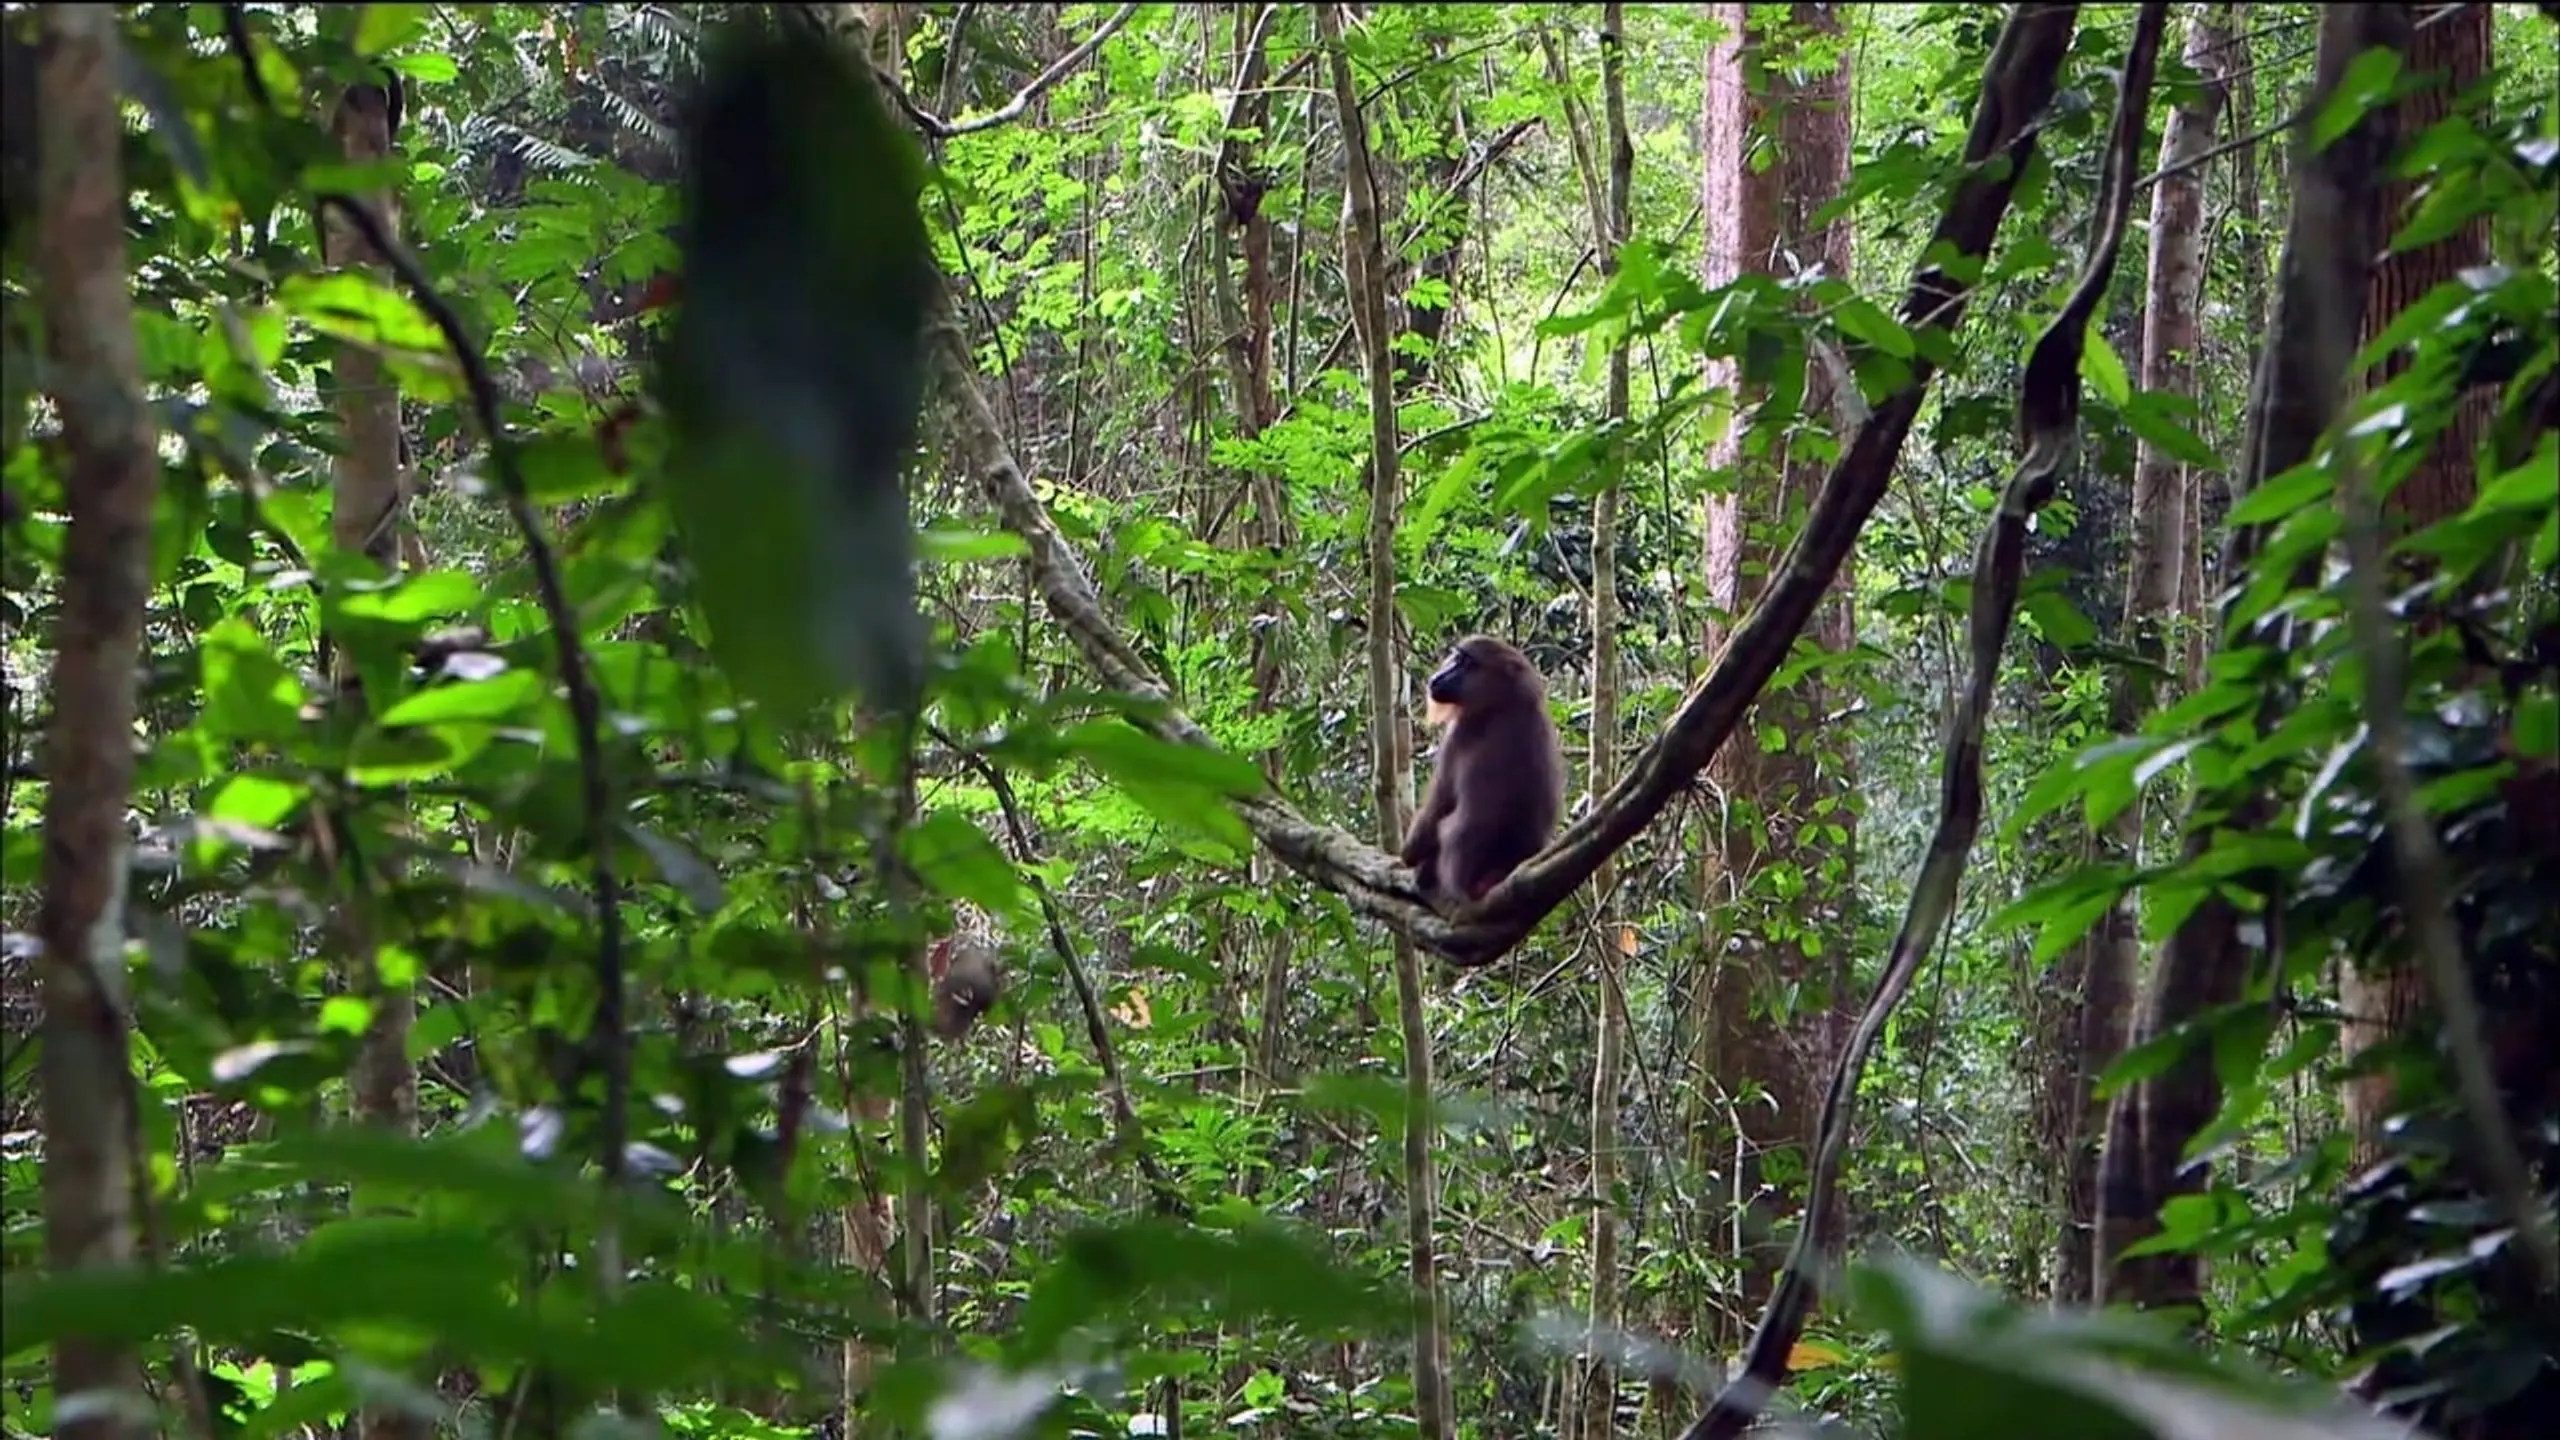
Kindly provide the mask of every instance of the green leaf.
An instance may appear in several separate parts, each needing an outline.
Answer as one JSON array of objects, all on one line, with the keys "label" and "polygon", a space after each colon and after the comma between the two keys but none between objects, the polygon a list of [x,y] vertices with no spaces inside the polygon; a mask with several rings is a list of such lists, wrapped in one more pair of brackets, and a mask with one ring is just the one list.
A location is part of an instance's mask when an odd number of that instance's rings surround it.
[{"label": "green leaf", "polygon": [[435,84],[451,83],[459,77],[458,62],[451,56],[436,52],[412,52],[383,59],[385,67],[409,78]]},{"label": "green leaf", "polygon": [[2232,506],[2224,522],[2231,526],[2262,525],[2287,517],[2332,491],[2332,479],[2325,469],[2305,463],[2269,480],[2240,498]]},{"label": "green leaf", "polygon": [[288,276],[276,294],[280,307],[327,337],[379,348],[440,355],[444,347],[441,333],[411,298],[366,271],[351,270]]},{"label": "green leaf", "polygon": [[2402,68],[2402,57],[2386,48],[2374,47],[2361,52],[2349,63],[2338,84],[2314,118],[2310,130],[2311,152],[2321,152],[2344,136],[2374,108],[2389,101],[2392,87]]},{"label": "green leaf", "polygon": [[1016,558],[1030,553],[1028,543],[1010,531],[981,532],[950,525],[936,525],[925,528],[918,536],[920,558],[934,564],[966,564]]},{"label": "green leaf", "polygon": [[1254,1334],[1289,1328],[1326,1336],[1385,1330],[1403,1319],[1403,1302],[1392,1288],[1370,1280],[1287,1228],[1263,1221],[1226,1234],[1154,1218],[1083,1229],[1064,1238],[1056,1263],[1035,1282],[1016,1313],[1012,1339],[1016,1362],[1034,1363],[1054,1356],[1075,1336],[1098,1324],[1117,1323],[1132,1314],[1198,1316],[1202,1322]]},{"label": "green leaf", "polygon": [[2121,408],[2129,402],[2133,392],[2130,375],[2122,359],[2103,333],[2103,319],[2092,318],[2086,330],[2080,368],[2082,377],[2110,405]]},{"label": "green leaf", "polygon": [[1266,786],[1262,772],[1249,760],[1212,748],[1163,740],[1121,720],[1099,719],[1079,723],[1061,736],[1068,749],[1114,780],[1135,778],[1153,783],[1195,786],[1221,795],[1242,797],[1260,794]]},{"label": "green leaf", "polygon": [[486,750],[495,738],[495,726],[477,723],[391,728],[369,725],[355,740],[348,757],[348,780],[362,787],[384,787],[428,782],[452,773]]},{"label": "green leaf", "polygon": [[200,653],[203,672],[204,723],[228,740],[282,743],[298,735],[301,727],[300,712],[308,697],[299,679],[272,655],[263,638],[244,620],[235,616],[219,622],[205,637]]},{"label": "green leaf", "polygon": [[360,55],[373,56],[412,42],[423,34],[432,7],[427,5],[390,3],[361,5],[353,49]]},{"label": "green leaf", "polygon": [[530,497],[538,504],[553,505],[586,500],[621,490],[627,483],[625,477],[614,475],[606,465],[602,449],[591,434],[550,434],[538,436],[518,447],[517,457]]},{"label": "green leaf", "polygon": [[2020,603],[2022,609],[2030,616],[2045,639],[2066,653],[2075,653],[2098,639],[2098,629],[2077,607],[2064,592],[2058,589],[2044,589],[2023,597]]},{"label": "green leaf", "polygon": [[2529,692],[2518,699],[2511,730],[2513,748],[2519,756],[2544,759],[2560,758],[2560,696],[2546,689]]},{"label": "green leaf", "polygon": [[279,848],[286,843],[276,830],[301,807],[309,793],[306,786],[280,775],[259,773],[234,775],[223,781],[199,812],[196,836],[188,848],[192,864],[209,865],[230,845],[247,845],[253,848]]},{"label": "green leaf", "polygon": [[2532,454],[2522,463],[2502,473],[2483,488],[2473,505],[2475,511],[2538,511],[2560,505],[2560,432],[2545,430]]},{"label": "green leaf", "polygon": [[696,851],[640,825],[624,824],[624,832],[648,857],[661,878],[684,895],[697,911],[707,915],[720,911],[725,903],[725,887],[718,873]]},{"label": "green leaf", "polygon": [[2193,412],[2192,402],[2171,392],[2143,391],[2131,395],[2120,408],[2127,425],[2138,438],[2182,464],[2206,470],[2219,469],[2222,457],[2179,418],[2177,411]]},{"label": "green leaf", "polygon": [[1028,894],[1017,870],[977,825],[956,811],[938,808],[899,836],[899,854],[926,885],[940,895],[973,903],[999,915],[1019,914]]},{"label": "green leaf", "polygon": [[426,726],[460,721],[492,723],[518,718],[529,704],[544,694],[546,677],[534,670],[512,669],[478,680],[436,684],[402,697],[381,715],[380,724],[385,727]]},{"label": "green leaf", "polygon": [[1862,296],[1854,296],[1843,301],[1832,313],[1834,322],[1842,333],[1899,359],[1910,359],[1916,354],[1916,345],[1908,330],[1880,306]]},{"label": "green leaf", "polygon": [[375,621],[406,628],[415,627],[427,621],[474,613],[483,601],[479,583],[469,572],[447,569],[408,573],[392,583],[343,588],[333,598],[338,614],[350,620]]}]

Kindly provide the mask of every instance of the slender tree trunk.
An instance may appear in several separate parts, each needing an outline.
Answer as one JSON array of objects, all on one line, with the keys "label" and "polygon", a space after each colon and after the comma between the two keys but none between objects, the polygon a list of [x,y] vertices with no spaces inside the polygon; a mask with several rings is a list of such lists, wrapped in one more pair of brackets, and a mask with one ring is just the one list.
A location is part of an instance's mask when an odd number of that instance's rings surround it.
[{"label": "slender tree trunk", "polygon": [[[2228,486],[2199,473],[2188,497],[2186,549],[2179,603],[2184,635],[2181,669],[2189,693],[2203,685],[2205,661],[2210,651],[2215,604],[2206,587],[2216,578],[2207,574],[2207,535],[2219,533],[2222,515],[2227,511]],[[2256,338],[2266,332],[2269,255],[2261,182],[2267,163],[2263,146],[2254,139],[2238,147],[2233,160],[2243,334]],[[2223,4],[2219,25],[2230,38],[2218,72],[2228,77],[2229,133],[2235,138],[2257,135],[2260,122],[2251,25],[2246,24],[2242,4]]]},{"label": "slender tree trunk", "polygon": [[[1250,136],[1268,127],[1271,93],[1267,83],[1270,26],[1263,17],[1279,13],[1256,4],[1230,6],[1235,38],[1235,94],[1215,172],[1220,200],[1211,286],[1223,332],[1239,437],[1256,439],[1279,413],[1273,382],[1273,326],[1272,223],[1263,205],[1270,185]],[[1264,1087],[1284,1078],[1292,939],[1286,927],[1270,927],[1265,942],[1253,1076]],[[1294,540],[1283,478],[1267,467],[1257,465],[1243,480],[1253,511],[1246,543],[1272,556],[1284,555]],[[1267,713],[1279,693],[1283,631],[1277,592],[1266,586],[1249,633],[1255,714]],[[1257,851],[1248,863],[1254,884],[1271,884],[1273,861]],[[1264,771],[1277,782],[1281,760],[1276,746],[1261,757]]]},{"label": "slender tree trunk", "polygon": [[[1732,1167],[1729,1193],[1738,1210],[1731,1249],[1743,1262],[1742,1310],[1757,1311],[1783,1258],[1773,1200],[1761,1178],[1761,1156],[1788,1146],[1810,1151],[1822,1083],[1845,1022],[1854,820],[1846,758],[1823,737],[1823,686],[1814,675],[1761,698],[1748,736],[1725,746],[1708,774],[1718,791],[1705,903],[1726,921],[1701,964],[1690,1010],[1701,1018],[1690,1056],[1700,1098],[1723,1106],[1732,1139],[1718,1139],[1713,1116],[1692,1116],[1693,1164]],[[1746,26],[1746,6],[1711,6],[1726,29],[1708,60],[1704,201],[1708,283],[1723,283],[1742,273],[1792,270],[1782,255],[1836,275],[1848,272],[1851,239],[1843,222],[1815,231],[1810,220],[1847,183],[1850,89],[1846,49],[1827,71],[1765,62],[1787,35],[1838,37],[1842,22],[1835,4],[1795,3],[1783,36]],[[1826,468],[1810,446],[1791,446],[1774,467],[1747,462],[1738,425],[1719,444],[1710,461],[1733,487],[1707,500],[1705,569],[1715,618],[1706,650],[1716,650],[1731,619],[1746,611]],[[1813,617],[1813,638],[1827,649],[1844,649],[1854,638],[1844,579]],[[1816,362],[1807,368],[1804,416],[1818,420],[1834,414],[1832,370]],[[1769,999],[1792,991],[1802,1009],[1772,1017]],[[1753,147],[1775,146],[1776,162],[1755,170]],[[1776,1105],[1744,1098],[1764,1088]]]},{"label": "slender tree trunk", "polygon": [[[2057,1129],[2064,1146],[2061,1168],[2065,1216],[2052,1299],[2059,1304],[2085,1305],[2093,1295],[2098,1162],[2106,1109],[2094,1100],[2095,1079],[2122,1052],[2138,970],[2138,925],[2129,897],[2110,909],[2056,968],[2063,1023],[2047,1043],[2062,1080]],[[2197,7],[2187,33],[2184,59],[2206,82],[2170,112],[2159,158],[2164,177],[2153,190],[2140,383],[2148,391],[2192,395],[2201,334],[2203,166],[2226,94],[2223,78],[2230,37],[2215,8]],[[2165,638],[2177,606],[2190,529],[2186,498],[2195,486],[2180,461],[2146,442],[2138,446],[2122,631],[2135,652],[2149,662],[2166,659]],[[2136,731],[2155,703],[2146,670],[2127,665],[2114,670],[2109,686],[2110,728],[2119,735]],[[2128,805],[2093,843],[2093,862],[2129,861],[2141,844],[2141,807]]]},{"label": "slender tree trunk", "polygon": [[[50,698],[38,967],[42,998],[43,1198],[48,1263],[57,1272],[119,1270],[136,1261],[136,1101],[125,1011],[125,914],[138,671],[160,471],[154,423],[145,399],[126,265],[121,103],[116,78],[119,11],[112,7],[49,6],[37,79],[41,123],[34,264],[60,420],[69,518]],[[120,1440],[158,1432],[134,1354],[120,1344],[65,1337],[54,1352],[55,1433],[67,1440]]]},{"label": "slender tree trunk", "polygon": [[[336,462],[332,491],[332,540],[341,552],[361,555],[396,574],[404,556],[398,388],[380,354],[361,342],[339,342],[332,356],[333,401],[344,447]],[[415,993],[409,978],[385,976],[359,880],[341,893],[336,923],[356,985],[372,1005],[369,1023],[351,1078],[352,1110],[357,1121],[414,1136],[419,1124],[417,1072],[406,1051],[416,1017]],[[359,83],[344,87],[330,117],[331,128],[349,162],[363,166],[389,158],[394,140],[391,95],[381,84]],[[384,272],[384,260],[356,225],[332,208],[321,215],[322,264]],[[364,1409],[357,1430],[363,1440],[405,1440],[428,1433],[424,1419],[387,1404]],[[359,197],[390,235],[399,232],[400,212],[396,196],[388,191]],[[340,694],[364,704],[349,653],[341,647],[336,653]]]},{"label": "slender tree trunk", "polygon": [[[1336,5],[1316,8],[1318,32],[1326,52],[1345,154],[1344,258],[1347,287],[1367,375],[1372,428],[1367,556],[1370,624],[1368,665],[1372,719],[1374,798],[1381,841],[1391,849],[1400,845],[1409,799],[1411,757],[1395,595],[1394,533],[1400,509],[1401,478],[1383,246],[1373,164]],[[1447,1377],[1447,1339],[1436,1262],[1435,1104],[1431,1042],[1419,959],[1410,941],[1398,935],[1393,942],[1406,1077],[1404,1152],[1410,1276],[1414,1289],[1414,1385],[1417,1425],[1424,1440],[1448,1440],[1453,1433]]]},{"label": "slender tree trunk", "polygon": [[[2400,136],[2414,138],[2453,113],[2463,93],[2490,72],[2492,42],[2491,9],[2483,4],[2446,7],[2402,5],[2416,25],[2407,68],[2420,85],[2394,104]],[[2483,385],[2466,394],[2432,452],[2404,482],[2382,499],[2384,521],[2393,539],[2464,511],[2476,494],[2476,451],[2496,413],[2497,389]],[[2373,270],[2358,345],[2367,344],[2434,287],[2489,261],[2488,217],[2480,214],[2451,234],[2416,248],[2389,253]],[[2413,962],[2371,972],[2350,965],[2341,972],[2342,1048],[2349,1057],[2408,1032],[2426,998],[2423,974]],[[2387,1075],[2368,1075],[2350,1083],[2345,1097],[2353,1147],[2351,1169],[2370,1164],[2379,1154],[2381,1126],[2394,1108]],[[2379,235],[2387,239],[2408,220],[2419,182],[2405,179],[2387,183],[2380,198]],[[2368,383],[2379,384],[2406,368],[2408,356],[2403,352],[2385,358]]]},{"label": "slender tree trunk", "polygon": [[[1620,1092],[1628,1027],[1621,963],[1634,931],[1620,931],[1614,901],[1614,866],[1604,865],[1593,877],[1597,1032],[1590,1107],[1589,1238],[1585,1351],[1575,1385],[1580,1405],[1566,1413],[1565,1434],[1599,1440],[1615,1433],[1616,1370],[1608,1360],[1621,1320],[1617,1201],[1620,1182]],[[1603,126],[1597,135],[1567,73],[1559,73],[1573,147],[1593,222],[1594,246],[1604,287],[1618,273],[1620,250],[1630,236],[1634,149],[1626,118],[1624,70],[1624,5],[1611,0],[1603,8],[1601,43]],[[1592,529],[1592,701],[1587,768],[1591,793],[1604,794],[1616,782],[1620,693],[1616,548],[1625,454],[1612,450],[1608,477],[1594,506]],[[1604,418],[1615,427],[1627,420],[1630,402],[1630,353],[1621,339],[1608,358]],[[1561,57],[1549,46],[1550,61],[1562,72]]]}]

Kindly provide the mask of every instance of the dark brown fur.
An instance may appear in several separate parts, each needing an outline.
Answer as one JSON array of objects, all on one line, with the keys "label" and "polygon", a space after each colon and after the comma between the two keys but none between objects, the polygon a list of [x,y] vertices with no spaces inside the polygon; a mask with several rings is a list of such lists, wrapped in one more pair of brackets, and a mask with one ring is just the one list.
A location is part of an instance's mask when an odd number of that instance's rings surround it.
[{"label": "dark brown fur", "polygon": [[1546,709],[1543,677],[1517,648],[1492,636],[1474,635],[1459,642],[1427,683],[1428,718],[1448,726],[1430,784],[1403,845],[1401,859],[1416,870],[1426,893],[1461,902],[1478,900],[1549,842],[1560,820],[1564,801],[1564,772],[1559,737]]},{"label": "dark brown fur", "polygon": [[928,958],[933,997],[933,1029],[945,1041],[961,1039],[995,1003],[1001,991],[1001,975],[994,952],[971,939],[945,939],[936,943]]}]

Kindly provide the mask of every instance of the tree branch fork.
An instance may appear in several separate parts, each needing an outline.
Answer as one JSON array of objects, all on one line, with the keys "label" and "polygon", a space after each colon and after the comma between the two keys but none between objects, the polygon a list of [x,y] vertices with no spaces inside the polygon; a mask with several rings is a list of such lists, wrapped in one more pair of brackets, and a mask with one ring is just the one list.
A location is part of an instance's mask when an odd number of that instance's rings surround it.
[{"label": "tree branch fork", "polygon": [[[1695,782],[1780,668],[1886,490],[1936,367],[1918,357],[1907,380],[1868,413],[1819,489],[1805,523],[1753,607],[1656,736],[1633,757],[1625,775],[1551,843],[1477,904],[1445,912],[1426,902],[1411,870],[1339,827],[1313,821],[1272,792],[1239,798],[1234,808],[1264,849],[1298,874],[1341,895],[1350,907],[1460,967],[1483,967],[1504,956]],[[1032,489],[989,401],[946,281],[941,290],[930,353],[963,462],[1006,527],[1027,542],[1035,581],[1054,617],[1104,683],[1159,706],[1148,728],[1169,742],[1216,747],[1118,630],[1076,554]],[[2051,95],[2075,5],[2018,6],[1986,71],[1983,98],[1965,148],[1964,167],[1900,307],[1905,327],[1955,329],[1966,303],[1967,287],[1946,265],[1968,270],[1987,255]]]}]

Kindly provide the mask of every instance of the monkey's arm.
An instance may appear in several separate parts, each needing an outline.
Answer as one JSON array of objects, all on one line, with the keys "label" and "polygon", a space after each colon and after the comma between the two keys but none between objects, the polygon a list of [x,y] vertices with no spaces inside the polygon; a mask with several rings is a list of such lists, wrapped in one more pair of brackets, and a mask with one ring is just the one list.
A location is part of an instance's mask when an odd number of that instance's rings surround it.
[{"label": "monkey's arm", "polygon": [[1444,743],[1443,763],[1435,769],[1421,805],[1413,818],[1400,853],[1401,862],[1422,874],[1427,884],[1439,852],[1441,823],[1454,807],[1454,796]]}]

